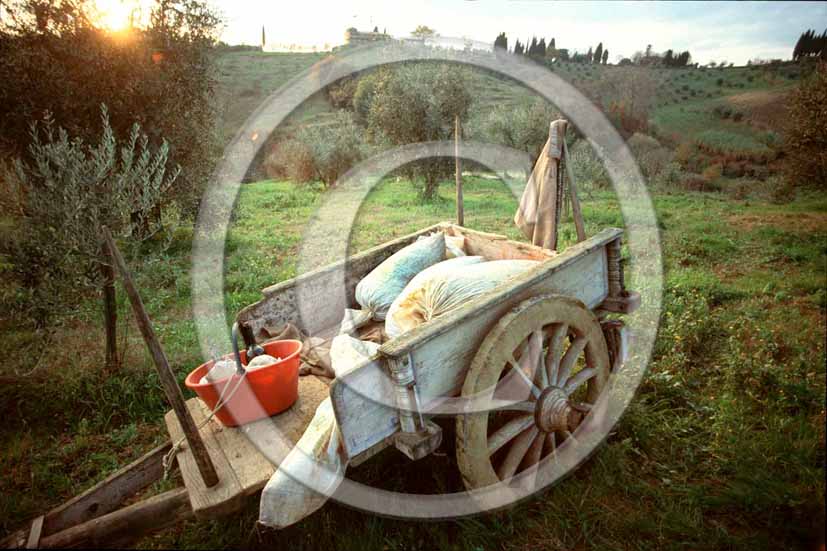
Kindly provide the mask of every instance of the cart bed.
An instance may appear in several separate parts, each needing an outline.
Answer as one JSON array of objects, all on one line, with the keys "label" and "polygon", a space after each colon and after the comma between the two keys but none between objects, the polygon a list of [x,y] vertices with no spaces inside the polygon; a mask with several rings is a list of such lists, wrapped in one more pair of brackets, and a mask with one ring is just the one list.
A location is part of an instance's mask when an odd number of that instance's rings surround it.
[{"label": "cart bed", "polygon": [[[200,429],[200,434],[208,450],[218,475],[219,482],[211,488],[205,487],[190,449],[184,444],[176,456],[194,513],[198,518],[208,518],[233,512],[241,508],[244,498],[260,491],[275,472],[278,457],[282,457],[297,442],[312,419],[318,406],[329,394],[329,380],[311,375],[299,377],[299,398],[292,407],[281,414],[239,427],[224,427],[215,418]],[[210,412],[199,398],[192,398],[186,402],[196,425],[200,425]],[[173,443],[184,436],[174,411],[169,411],[164,418]],[[287,448],[282,448],[280,434],[291,443]],[[254,441],[265,447],[259,450]]]}]

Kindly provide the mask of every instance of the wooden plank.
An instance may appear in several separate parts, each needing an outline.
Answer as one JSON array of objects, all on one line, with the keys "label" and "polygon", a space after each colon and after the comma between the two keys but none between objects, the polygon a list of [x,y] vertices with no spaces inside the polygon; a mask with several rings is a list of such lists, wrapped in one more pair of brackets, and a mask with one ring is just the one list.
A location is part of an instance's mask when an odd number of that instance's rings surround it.
[{"label": "wooden plank", "polygon": [[[163,472],[162,459],[171,447],[171,443],[167,442],[150,451],[131,463],[116,471],[79,495],[44,514],[42,535],[46,536],[112,511],[118,508],[124,499],[136,493],[161,478]],[[0,548],[15,548],[24,546],[27,536],[27,531],[21,530],[0,540]]]},{"label": "wooden plank", "polygon": [[40,544],[41,548],[50,548],[116,546],[124,546],[127,541],[138,538],[191,517],[192,513],[186,488],[178,488],[64,530],[41,539]]},{"label": "wooden plank", "polygon": [[336,379],[331,385],[330,394],[334,411],[342,438],[344,447],[348,457],[354,457],[380,443],[395,433],[400,426],[396,409],[387,404],[393,404],[394,391],[389,375],[383,367],[383,362],[378,356],[374,356],[352,370]]},{"label": "wooden plank", "polygon": [[49,535],[117,509],[124,500],[158,480],[163,476],[162,458],[171,448],[171,442],[165,442],[131,463],[116,471],[91,488],[48,513],[44,525],[44,534]]},{"label": "wooden plank", "polygon": [[115,262],[122,277],[124,287],[133,308],[138,326],[152,357],[160,378],[166,397],[178,418],[180,425],[194,456],[200,475],[207,486],[212,486],[218,483],[217,474],[203,443],[200,439],[198,430],[184,403],[183,395],[161,345],[154,332],[152,325],[128,268],[108,229],[104,227],[103,232],[106,243],[110,253]]},{"label": "wooden plank", "polygon": [[44,516],[41,515],[35,519],[32,523],[26,545],[26,549],[35,549],[39,548],[44,520]]},{"label": "wooden plank", "polygon": [[[215,420],[211,420],[207,428],[213,432],[236,476],[243,494],[248,496],[260,491],[275,472],[279,457],[274,440],[287,440],[290,449],[299,440],[312,419],[318,406],[329,394],[329,385],[313,375],[299,378],[299,397],[292,407],[277,415],[238,427],[224,427]],[[207,413],[202,402],[202,412]]]},{"label": "wooden plank", "polygon": [[[359,281],[376,266],[395,252],[416,240],[419,236],[443,229],[444,223],[434,225],[414,233],[398,238],[335,263],[304,274],[293,279],[265,288],[262,292],[265,298],[239,311],[237,321],[247,323],[257,337],[264,326],[279,327],[287,323],[293,324],[306,334],[319,335],[341,323],[345,308],[355,306],[355,288]],[[298,306],[298,292],[310,304],[326,304],[326,307],[303,313],[309,318],[302,320]],[[345,284],[344,296],[340,293],[331,293],[331,289],[338,289],[344,280]]]},{"label": "wooden plank", "polygon": [[[185,485],[188,491],[193,513],[199,518],[205,519],[236,511],[241,505],[242,490],[238,480],[213,432],[204,427],[200,432],[200,436],[218,474],[218,483],[210,487],[206,486],[201,476],[194,456],[189,446],[178,452],[176,456]],[[174,411],[169,411],[165,416],[166,425],[173,442],[178,442],[184,435],[177,417]],[[197,426],[205,419],[198,397],[187,401],[186,405]]]},{"label": "wooden plank", "polygon": [[449,226],[445,231],[451,235],[461,235],[465,237],[465,249],[467,254],[482,256],[489,260],[523,259],[543,261],[556,256],[556,252],[538,247],[531,244],[512,241],[503,236],[470,230],[453,226]]}]

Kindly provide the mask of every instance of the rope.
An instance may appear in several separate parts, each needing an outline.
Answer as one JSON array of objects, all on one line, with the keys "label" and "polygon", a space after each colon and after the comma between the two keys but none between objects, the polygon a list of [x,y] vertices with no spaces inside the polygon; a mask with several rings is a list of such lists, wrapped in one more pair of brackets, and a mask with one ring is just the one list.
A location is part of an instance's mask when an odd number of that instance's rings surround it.
[{"label": "rope", "polygon": [[[230,385],[226,385],[220,394],[219,399],[207,418],[197,426],[197,430],[199,430],[212,420],[216,413],[230,401],[246,376],[247,372],[246,370],[239,378],[229,395],[224,399],[225,394]],[[183,436],[175,443],[167,454],[162,458],[163,471],[163,480],[167,480],[172,466],[172,461],[182,445],[186,440],[186,436]]]}]

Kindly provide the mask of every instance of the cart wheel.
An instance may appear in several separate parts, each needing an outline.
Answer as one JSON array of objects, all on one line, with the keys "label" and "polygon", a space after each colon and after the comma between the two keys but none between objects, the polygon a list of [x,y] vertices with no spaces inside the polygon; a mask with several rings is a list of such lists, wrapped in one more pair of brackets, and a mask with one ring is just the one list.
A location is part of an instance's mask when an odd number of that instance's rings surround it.
[{"label": "cart wheel", "polygon": [[610,371],[607,346],[598,321],[581,301],[560,295],[542,295],[524,301],[500,320],[487,335],[474,358],[465,378],[462,395],[486,404],[492,399],[491,410],[460,415],[457,419],[457,459],[464,483],[469,490],[507,481],[520,472],[542,461],[541,467],[568,438],[576,444],[577,429],[606,385]]}]

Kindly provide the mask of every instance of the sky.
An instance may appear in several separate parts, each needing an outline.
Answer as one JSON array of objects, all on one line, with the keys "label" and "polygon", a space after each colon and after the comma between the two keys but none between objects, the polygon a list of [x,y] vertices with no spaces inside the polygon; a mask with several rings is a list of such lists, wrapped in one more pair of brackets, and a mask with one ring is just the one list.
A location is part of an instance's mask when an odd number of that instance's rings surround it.
[{"label": "sky", "polygon": [[630,57],[650,44],[655,52],[690,50],[694,62],[727,61],[741,65],[752,59],[788,59],[801,32],[811,28],[820,33],[827,28],[827,2],[602,2],[450,0],[435,1],[375,0],[339,1],[285,0],[210,0],[226,20],[222,40],[231,44],[259,44],[263,24],[269,44],[294,44],[321,48],[343,44],[345,28],[351,27],[366,31],[377,27],[396,37],[406,37],[418,25],[427,25],[443,36],[492,42],[498,33],[506,31],[510,47],[518,37],[522,42],[533,37],[555,38],[557,47],[584,52],[601,42],[610,51],[609,62],[616,62],[619,55]]}]

